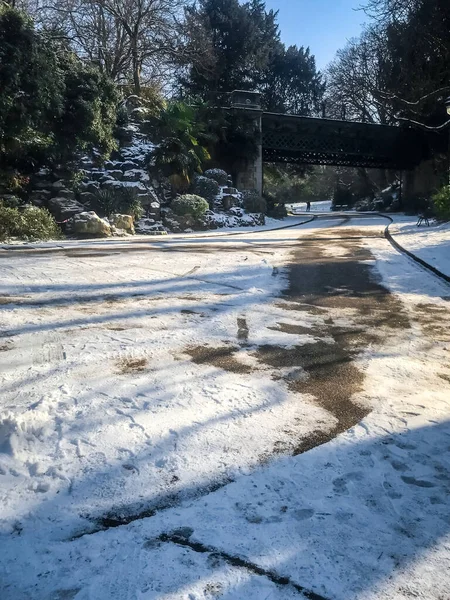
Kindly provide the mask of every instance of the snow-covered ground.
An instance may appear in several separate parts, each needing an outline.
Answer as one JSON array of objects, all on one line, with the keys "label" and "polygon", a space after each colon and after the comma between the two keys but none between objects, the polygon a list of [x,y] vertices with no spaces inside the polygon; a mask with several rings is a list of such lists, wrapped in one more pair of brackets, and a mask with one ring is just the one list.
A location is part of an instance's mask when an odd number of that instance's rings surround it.
[{"label": "snow-covered ground", "polygon": [[[319,201],[311,203],[311,209],[310,209],[312,213],[319,212],[319,213],[324,212],[330,212],[332,203],[330,199],[325,201]],[[286,206],[293,211],[294,215],[296,212],[302,212],[306,211],[306,202],[300,202],[292,204]]]},{"label": "snow-covered ground", "polygon": [[406,249],[415,254],[445,274],[450,276],[450,223],[438,224],[432,220],[429,227],[423,224],[417,228],[417,217],[396,217],[394,224],[390,226],[390,231],[396,241]]},{"label": "snow-covered ground", "polygon": [[[285,348],[317,341],[334,343],[313,333],[330,315],[291,311],[280,295],[287,283],[286,266],[300,236],[316,236],[335,221],[315,222],[299,228],[234,237],[153,240],[124,248],[122,240],[97,243],[95,253],[89,246],[65,246],[58,251],[24,254],[14,251],[1,261],[0,374],[0,476],[1,514],[0,599],[5,600],[112,600],[289,599],[368,600],[447,599],[450,586],[450,382],[449,287],[424,272],[375,234],[383,232],[384,220],[354,219],[352,231],[362,231],[382,280],[398,297],[410,319],[410,328],[392,330],[382,347],[372,344],[356,360],[366,378],[357,401],[374,409],[362,422],[331,442],[296,457],[290,456],[294,444],[319,426],[332,428],[335,418],[305,395],[293,393],[285,382],[302,373],[270,369],[255,359],[254,349],[270,343]],[[141,512],[147,517],[117,528],[112,520]],[[311,329],[311,333],[285,333],[279,323]],[[341,325],[352,323],[351,311],[332,315]],[[333,246],[337,257],[349,254],[345,243]]]}]

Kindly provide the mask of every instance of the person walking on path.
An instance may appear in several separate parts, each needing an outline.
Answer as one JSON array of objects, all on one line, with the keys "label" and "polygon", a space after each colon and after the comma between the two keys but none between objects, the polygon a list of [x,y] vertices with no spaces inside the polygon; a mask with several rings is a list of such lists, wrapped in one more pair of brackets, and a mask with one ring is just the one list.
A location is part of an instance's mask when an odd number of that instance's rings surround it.
[{"label": "person walking on path", "polygon": [[306,203],[306,212],[310,212],[311,207],[311,203],[312,202],[308,201]]}]

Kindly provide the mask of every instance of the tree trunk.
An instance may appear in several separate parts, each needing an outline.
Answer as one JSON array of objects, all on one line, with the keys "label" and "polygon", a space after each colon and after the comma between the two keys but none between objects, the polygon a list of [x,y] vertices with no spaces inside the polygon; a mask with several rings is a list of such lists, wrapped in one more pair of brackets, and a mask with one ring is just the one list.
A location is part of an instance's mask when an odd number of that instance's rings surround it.
[{"label": "tree trunk", "polygon": [[134,90],[136,95],[140,97],[141,91],[140,70],[140,66],[139,55],[137,45],[137,41],[135,38],[132,43],[133,43],[132,48],[132,60],[133,78]]}]

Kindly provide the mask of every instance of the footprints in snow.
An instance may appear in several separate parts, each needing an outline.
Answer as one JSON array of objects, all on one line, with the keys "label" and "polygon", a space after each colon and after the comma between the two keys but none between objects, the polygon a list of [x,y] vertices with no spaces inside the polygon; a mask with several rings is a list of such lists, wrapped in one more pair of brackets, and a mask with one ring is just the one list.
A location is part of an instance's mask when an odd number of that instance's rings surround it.
[{"label": "footprints in snow", "polygon": [[338,495],[348,495],[349,493],[348,487],[347,487],[349,483],[362,481],[364,478],[364,472],[352,472],[340,477],[333,480],[333,486],[334,492]]}]

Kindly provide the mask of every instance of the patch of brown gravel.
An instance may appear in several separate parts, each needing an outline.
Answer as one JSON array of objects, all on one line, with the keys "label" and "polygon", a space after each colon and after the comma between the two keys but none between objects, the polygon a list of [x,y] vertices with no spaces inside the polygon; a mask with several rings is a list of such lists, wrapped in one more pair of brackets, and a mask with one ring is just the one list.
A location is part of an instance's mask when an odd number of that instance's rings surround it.
[{"label": "patch of brown gravel", "polygon": [[126,374],[144,372],[148,362],[146,358],[142,357],[143,358],[123,358],[118,361],[117,364],[120,373]]}]

